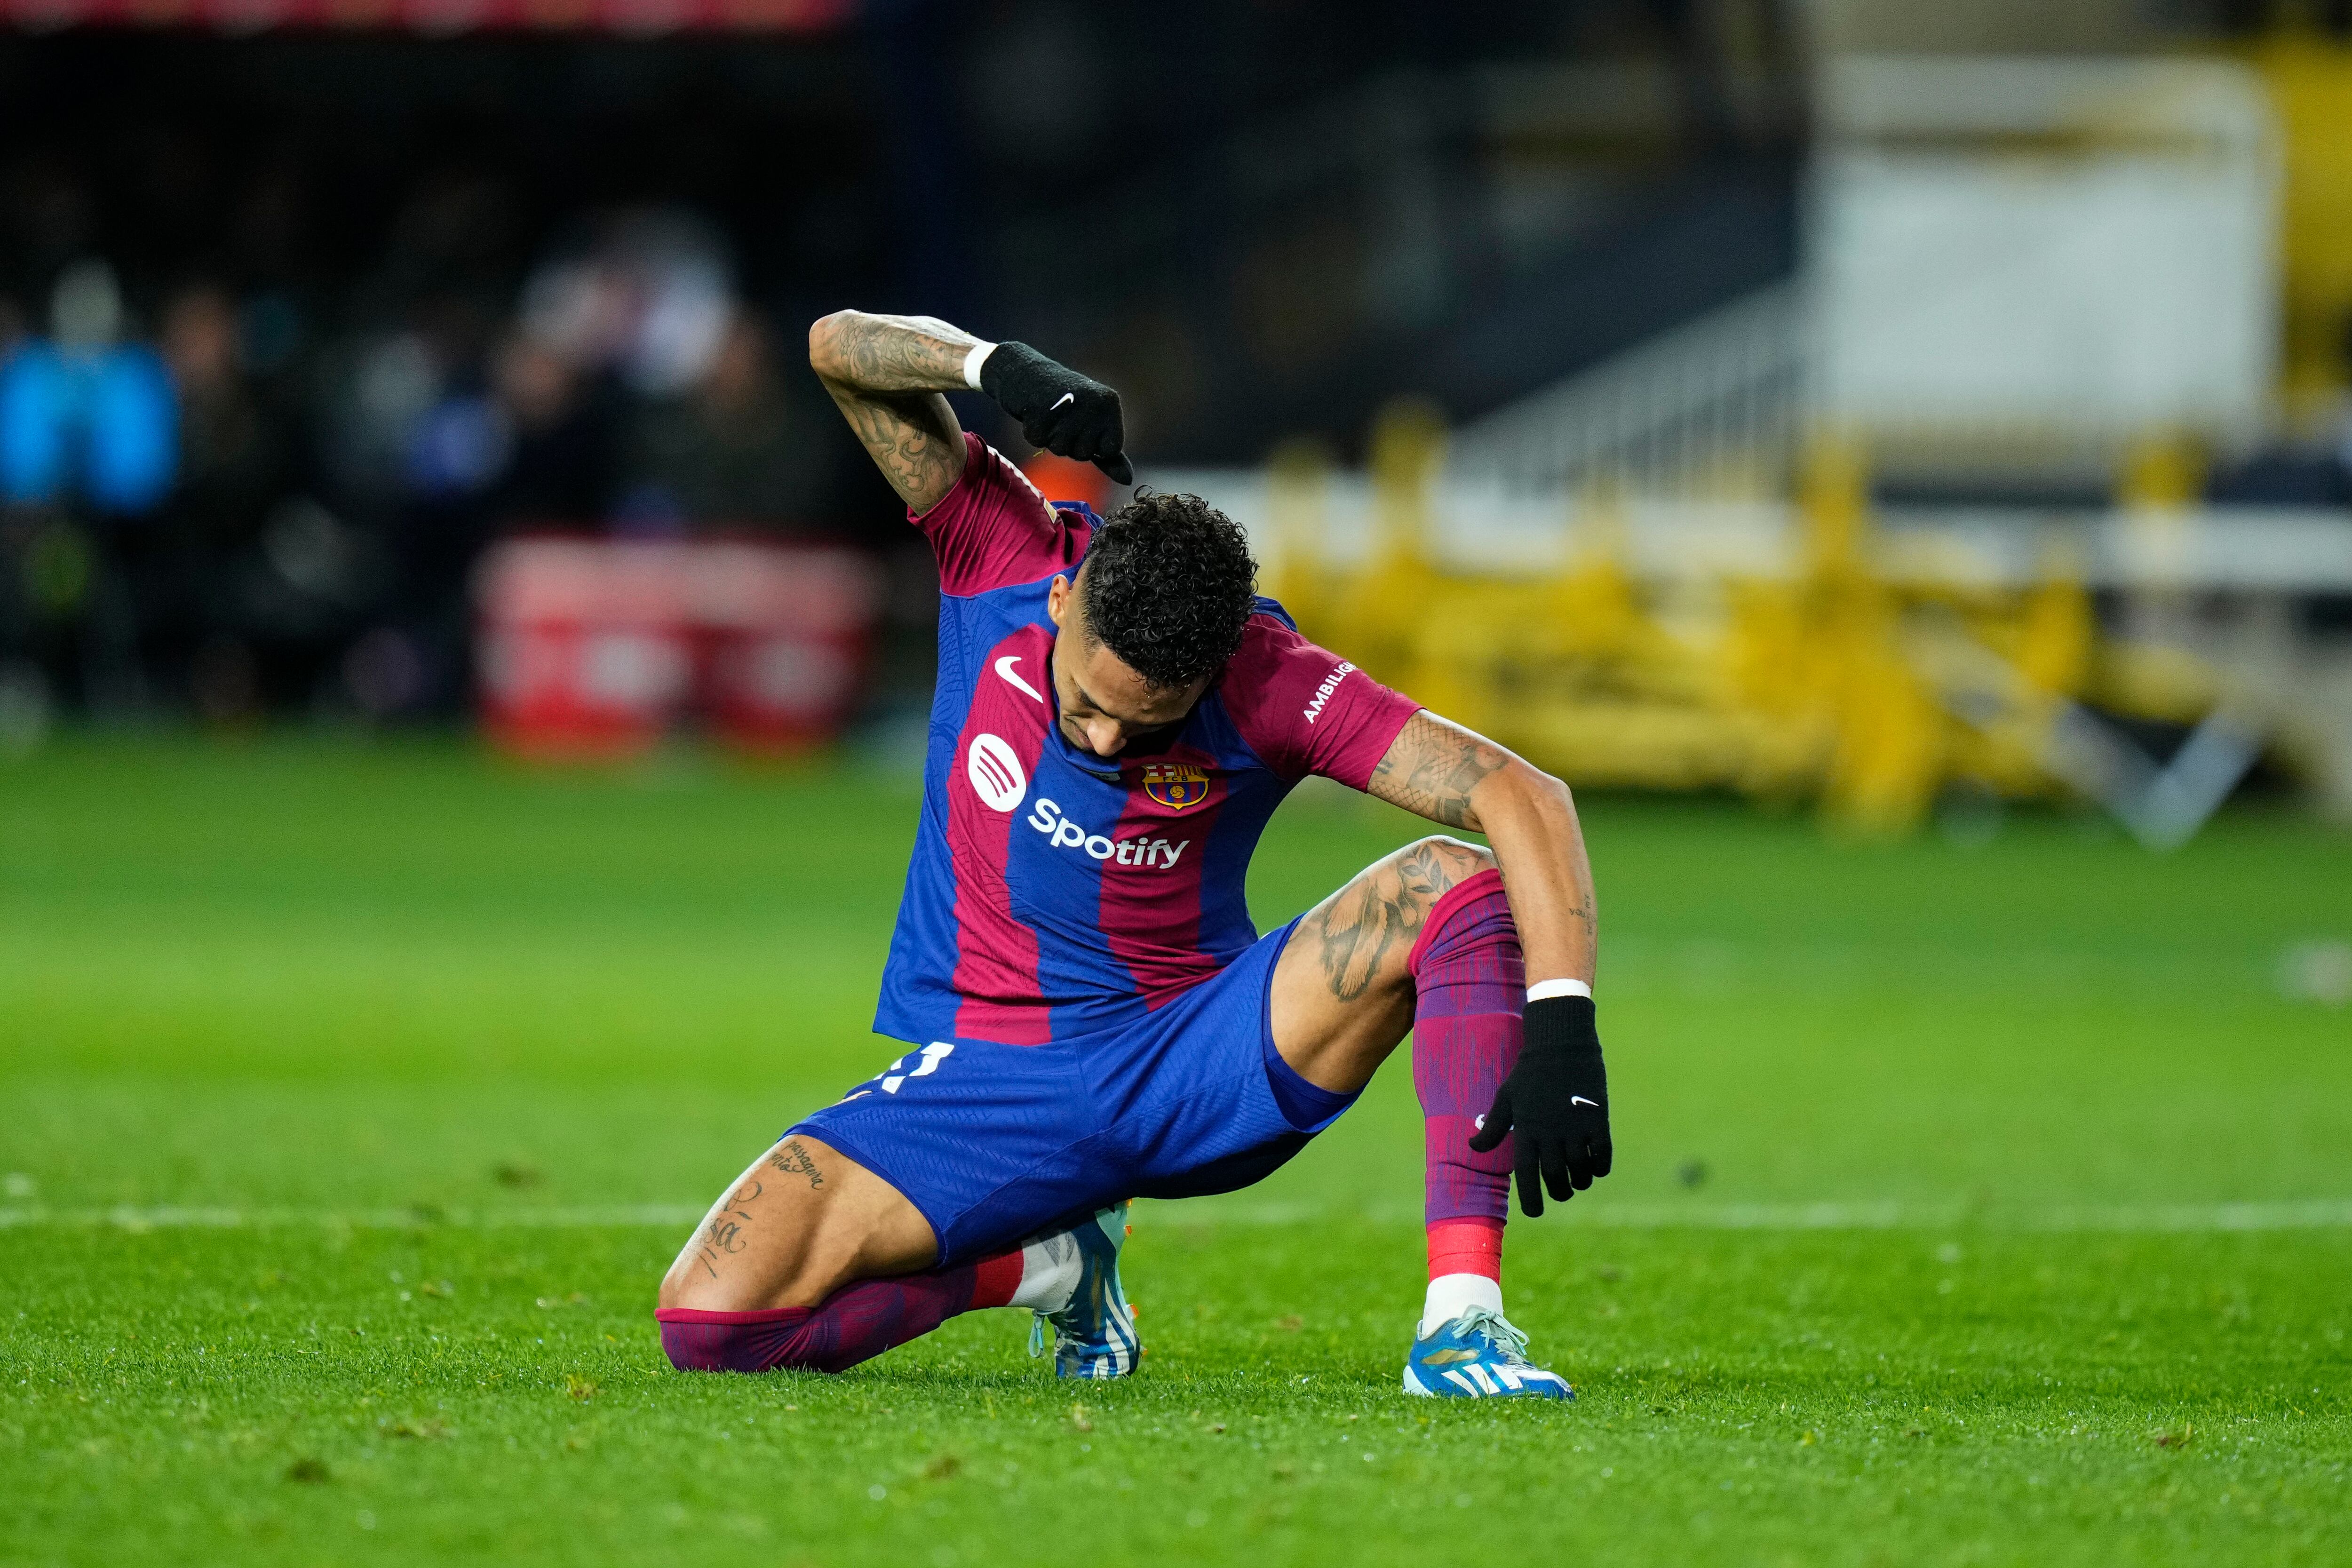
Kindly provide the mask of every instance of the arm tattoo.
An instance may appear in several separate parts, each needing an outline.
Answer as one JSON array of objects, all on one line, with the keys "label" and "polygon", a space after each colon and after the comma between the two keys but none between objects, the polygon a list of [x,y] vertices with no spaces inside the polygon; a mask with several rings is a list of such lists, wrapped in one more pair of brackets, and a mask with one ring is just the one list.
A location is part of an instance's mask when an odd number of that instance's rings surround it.
[{"label": "arm tattoo", "polygon": [[894,490],[916,511],[929,510],[960,479],[967,455],[961,429],[949,404],[937,394],[874,395],[858,393],[828,384],[828,389],[859,440]]},{"label": "arm tattoo", "polygon": [[[1410,947],[1434,904],[1460,878],[1446,851],[1424,842],[1370,869],[1326,904],[1316,920],[1322,970],[1333,996],[1350,1003],[1364,994],[1381,975],[1386,956],[1401,944]],[[1471,855],[1466,847],[1455,846],[1454,855]]]},{"label": "arm tattoo", "polygon": [[1368,793],[1418,815],[1461,829],[1482,830],[1470,799],[1479,783],[1506,765],[1510,755],[1489,741],[1425,711],[1415,713],[1373,772]]},{"label": "arm tattoo", "polygon": [[845,311],[829,318],[820,326],[826,338],[817,368],[824,378],[861,394],[957,391],[964,387],[963,361],[981,340],[935,318],[874,315]]},{"label": "arm tattoo", "polygon": [[824,1184],[823,1175],[817,1171],[803,1145],[795,1139],[786,1141],[768,1156],[767,1163],[782,1173],[804,1178],[812,1189],[822,1188]]},{"label": "arm tattoo", "polygon": [[979,340],[933,318],[875,316],[847,310],[826,318],[812,331],[811,364],[885,477],[906,502],[919,512],[939,501],[961,475],[967,454],[960,424],[941,392],[963,388],[963,359]]}]

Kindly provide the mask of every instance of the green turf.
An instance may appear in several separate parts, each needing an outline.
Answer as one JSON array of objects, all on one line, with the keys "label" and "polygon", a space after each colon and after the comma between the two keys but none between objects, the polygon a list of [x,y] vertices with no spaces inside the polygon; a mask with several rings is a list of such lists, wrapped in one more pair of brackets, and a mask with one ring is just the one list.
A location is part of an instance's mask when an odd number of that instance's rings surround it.
[{"label": "green turf", "polygon": [[[449,747],[79,742],[0,771],[0,1563],[463,1562],[532,1563],[1874,1563],[2352,1562],[2352,1014],[2280,994],[2280,954],[2296,942],[2352,939],[2352,838],[2282,816],[2238,816],[2164,859],[2074,818],[2024,819],[1986,847],[1832,847],[1807,823],[1696,803],[1591,802],[1620,1173],[1560,1215],[1511,1229],[1511,1310],[1583,1393],[1570,1408],[1423,1406],[1392,1392],[1418,1290],[1419,1126],[1402,1072],[1261,1190],[1141,1213],[1129,1266],[1152,1359],[1133,1383],[1074,1392],[1029,1363],[1015,1314],[982,1313],[842,1378],[688,1379],[659,1360],[649,1300],[680,1227],[634,1222],[625,1205],[698,1205],[793,1114],[871,1072],[892,1050],[865,1031],[914,811],[905,782],[846,770],[756,775],[681,760],[611,776],[531,774]],[[1319,798],[1285,812],[1253,885],[1262,918],[1287,916],[1417,828],[1391,812]]]}]

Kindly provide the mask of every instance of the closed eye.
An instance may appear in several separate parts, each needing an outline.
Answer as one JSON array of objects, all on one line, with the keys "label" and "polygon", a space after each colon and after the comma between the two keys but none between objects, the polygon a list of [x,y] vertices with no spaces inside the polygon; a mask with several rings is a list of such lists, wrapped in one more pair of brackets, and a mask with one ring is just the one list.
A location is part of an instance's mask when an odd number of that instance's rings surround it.
[{"label": "closed eye", "polygon": [[1119,726],[1123,737],[1130,741],[1161,734],[1180,727],[1181,720],[1159,724],[1142,725],[1108,713],[1079,686],[1072,682],[1076,701],[1065,706],[1063,717],[1069,721],[1096,717],[1107,718]]}]

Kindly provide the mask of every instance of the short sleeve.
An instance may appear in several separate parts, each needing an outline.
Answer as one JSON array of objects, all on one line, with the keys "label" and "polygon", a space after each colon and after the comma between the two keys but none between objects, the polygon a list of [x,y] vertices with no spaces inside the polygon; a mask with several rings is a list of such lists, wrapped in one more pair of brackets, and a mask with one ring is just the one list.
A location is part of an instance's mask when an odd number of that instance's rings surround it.
[{"label": "short sleeve", "polygon": [[908,517],[929,539],[938,560],[942,593],[967,596],[1017,584],[1030,583],[1073,566],[1083,554],[1091,529],[1083,520],[1053,508],[1013,464],[973,433],[964,432],[968,458],[957,483],[927,511]]},{"label": "short sleeve", "polygon": [[1267,767],[1291,780],[1319,774],[1363,791],[1373,771],[1420,705],[1405,695],[1378,682],[1349,662],[1310,642],[1274,616],[1260,613],[1250,620],[1241,648],[1227,664],[1219,689],[1221,700],[1244,741]]}]

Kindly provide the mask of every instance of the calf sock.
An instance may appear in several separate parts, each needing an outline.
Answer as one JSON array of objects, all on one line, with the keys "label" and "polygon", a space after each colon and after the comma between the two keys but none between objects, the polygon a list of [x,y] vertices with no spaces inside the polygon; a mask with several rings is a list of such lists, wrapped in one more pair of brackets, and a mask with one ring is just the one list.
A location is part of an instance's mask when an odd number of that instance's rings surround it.
[{"label": "calf sock", "polygon": [[1501,1312],[1500,1260],[1513,1160],[1513,1139],[1481,1155],[1467,1147],[1518,1055],[1526,995],[1523,958],[1499,873],[1488,868],[1454,886],[1434,906],[1407,962],[1416,985],[1412,1060],[1415,1088],[1425,1116],[1425,1220],[1428,1229],[1430,1281],[1420,1329],[1424,1333],[1474,1306]]},{"label": "calf sock", "polygon": [[1079,1278],[1078,1245],[1065,1232],[961,1268],[853,1282],[837,1289],[817,1305],[743,1311],[663,1309],[656,1311],[665,1352],[678,1370],[762,1372],[782,1366],[838,1373],[930,1331],[951,1316],[983,1308],[1014,1306],[1051,1311],[1067,1304]]}]

